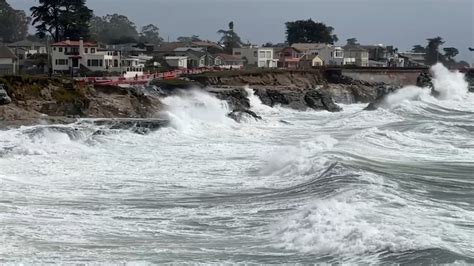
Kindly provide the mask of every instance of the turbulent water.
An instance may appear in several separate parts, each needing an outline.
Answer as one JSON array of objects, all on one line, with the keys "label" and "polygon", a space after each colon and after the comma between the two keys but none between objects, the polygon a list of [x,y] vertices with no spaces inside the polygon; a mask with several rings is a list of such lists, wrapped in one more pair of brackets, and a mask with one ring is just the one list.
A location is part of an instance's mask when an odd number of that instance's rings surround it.
[{"label": "turbulent water", "polygon": [[474,94],[468,94],[461,74],[450,73],[439,67],[435,69],[435,87],[441,92],[440,99],[433,98],[427,89],[408,87],[388,97],[383,108],[371,112],[363,111],[364,105],[346,105],[341,113],[295,111],[278,107],[272,108],[262,105],[256,96],[250,95],[253,110],[264,117],[263,121],[249,120],[239,124],[227,117],[228,107],[221,101],[201,92],[165,98],[172,126],[144,135],[127,130],[114,130],[92,125],[86,121],[74,125],[53,127],[38,126],[0,131],[0,263],[118,263],[125,262],[146,263],[187,262],[226,263],[301,263],[322,262],[387,263],[474,263]]}]

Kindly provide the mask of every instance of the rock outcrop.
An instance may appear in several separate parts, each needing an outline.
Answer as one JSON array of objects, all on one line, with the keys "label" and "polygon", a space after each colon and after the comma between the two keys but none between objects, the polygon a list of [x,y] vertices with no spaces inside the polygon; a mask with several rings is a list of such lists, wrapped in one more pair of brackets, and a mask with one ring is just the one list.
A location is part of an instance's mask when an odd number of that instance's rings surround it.
[{"label": "rock outcrop", "polygon": [[0,105],[4,105],[9,104],[11,103],[11,99],[8,95],[2,84],[0,84]]},{"label": "rock outcrop", "polygon": [[157,96],[148,95],[139,89],[127,89],[114,86],[96,86],[74,83],[69,80],[54,78],[35,78],[16,76],[6,76],[0,79],[0,83],[5,85],[5,89],[11,99],[11,104],[0,106],[0,123],[9,125],[22,124],[34,124],[40,121],[52,122],[71,121],[67,118],[91,117],[96,118],[143,118],[154,117],[161,109],[163,105]]}]

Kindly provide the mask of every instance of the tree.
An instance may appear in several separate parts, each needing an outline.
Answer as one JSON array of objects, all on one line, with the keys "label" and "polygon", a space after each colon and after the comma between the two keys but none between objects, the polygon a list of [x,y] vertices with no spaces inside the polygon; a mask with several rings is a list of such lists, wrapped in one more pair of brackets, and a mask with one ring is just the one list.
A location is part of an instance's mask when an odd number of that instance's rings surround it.
[{"label": "tree", "polygon": [[426,53],[426,48],[421,45],[414,45],[412,49],[412,52],[417,53]]},{"label": "tree", "polygon": [[306,20],[300,20],[292,22],[286,22],[286,31],[287,41],[290,45],[294,43],[324,43],[333,44],[338,41],[337,35],[333,34],[334,28],[330,26],[327,26],[323,23],[319,22],[315,22],[311,19]]},{"label": "tree", "polygon": [[158,44],[162,42],[164,40],[160,37],[159,32],[159,28],[152,24],[149,24],[149,25],[142,27],[142,29],[140,35],[139,41],[143,43],[147,43]]},{"label": "tree", "polygon": [[438,36],[438,37],[426,39],[428,40],[428,44],[426,48],[427,52],[425,60],[426,60],[426,64],[430,65],[434,65],[438,62],[440,62],[444,61],[444,57],[439,52],[439,48],[444,42],[442,38]]},{"label": "tree", "polygon": [[222,35],[220,42],[224,44],[224,49],[227,53],[231,54],[233,49],[235,48],[239,48],[242,46],[242,42],[240,37],[238,35],[234,30],[234,24],[231,20],[228,25],[228,30],[224,30],[222,29],[217,32],[217,33]]},{"label": "tree", "polygon": [[135,42],[139,39],[139,35],[136,28],[135,24],[129,20],[127,16],[116,14],[109,14],[103,17],[93,17],[91,20],[90,27],[92,38],[100,42],[111,44],[116,44],[131,43]]},{"label": "tree", "polygon": [[444,56],[448,59],[446,60],[452,61],[455,56],[459,54],[459,53],[458,49],[457,49],[453,47],[447,47],[443,49],[444,53],[445,53]]},{"label": "tree", "polygon": [[347,41],[347,45],[358,45],[358,40],[355,38],[350,38],[345,41]]},{"label": "tree", "polygon": [[52,36],[53,40],[58,42],[67,38],[76,39],[89,37],[89,23],[92,17],[92,11],[85,4],[86,0],[39,0],[39,5],[31,8],[33,18],[33,25],[36,25],[37,33],[39,37],[43,37],[49,33]]},{"label": "tree", "polygon": [[201,41],[202,41],[199,37],[198,35],[193,35],[189,37],[185,36],[181,36],[177,38],[177,41],[185,43],[187,43]]},{"label": "tree", "polygon": [[26,38],[28,31],[28,25],[30,22],[30,18],[25,15],[27,14],[23,11],[14,9],[4,0],[0,0],[0,39],[6,42],[14,42],[22,40]]}]

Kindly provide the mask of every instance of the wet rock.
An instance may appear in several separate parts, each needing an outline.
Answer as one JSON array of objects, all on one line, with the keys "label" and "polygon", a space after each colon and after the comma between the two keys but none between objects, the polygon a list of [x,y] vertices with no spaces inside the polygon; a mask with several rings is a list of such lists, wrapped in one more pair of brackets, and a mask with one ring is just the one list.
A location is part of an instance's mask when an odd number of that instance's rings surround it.
[{"label": "wet rock", "polygon": [[237,109],[228,114],[228,118],[229,117],[239,123],[242,122],[243,118],[246,117],[254,118],[256,120],[260,120],[263,118],[254,112],[248,109]]},{"label": "wet rock", "polygon": [[321,91],[314,90],[307,92],[304,97],[305,101],[310,108],[317,110],[326,110],[330,112],[338,112],[342,110],[343,109],[336,104],[335,104],[331,97],[328,93]]},{"label": "wet rock", "polygon": [[157,130],[161,128],[169,126],[169,119],[105,119],[103,120],[96,120],[92,121],[93,124],[99,126],[104,126],[110,129],[121,130],[130,130],[135,133],[142,134],[146,134]]},{"label": "wet rock", "polygon": [[9,104],[12,102],[11,98],[9,97],[3,85],[0,85],[0,105],[4,105]]}]

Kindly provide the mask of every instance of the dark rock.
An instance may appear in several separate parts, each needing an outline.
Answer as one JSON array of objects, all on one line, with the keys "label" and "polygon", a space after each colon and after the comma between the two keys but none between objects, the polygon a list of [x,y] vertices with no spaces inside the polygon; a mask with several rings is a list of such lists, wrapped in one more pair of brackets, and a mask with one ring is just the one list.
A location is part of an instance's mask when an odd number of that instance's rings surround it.
[{"label": "dark rock", "polygon": [[243,89],[241,88],[236,88],[232,89],[208,89],[207,91],[216,96],[218,99],[226,101],[229,105],[231,109],[236,110],[245,110],[250,108],[250,102],[248,98],[247,92]]},{"label": "dark rock", "polygon": [[165,127],[169,126],[169,120],[165,119],[106,119],[102,120],[96,120],[92,121],[93,124],[99,126],[105,126],[111,129],[130,130],[133,132],[140,134],[146,134],[159,129]]},{"label": "dark rock", "polygon": [[263,118],[254,112],[248,109],[237,109],[228,114],[228,118],[229,117],[237,122],[239,122],[240,123],[244,117],[251,117],[255,119],[256,120],[260,120]]},{"label": "dark rock", "polygon": [[338,112],[342,110],[343,109],[336,104],[335,104],[331,97],[328,93],[322,91],[312,90],[308,92],[307,92],[304,97],[305,101],[310,108],[317,110],[326,110],[332,112]]},{"label": "dark rock", "polygon": [[4,90],[4,86],[0,84],[0,105],[4,105],[9,104],[12,102],[11,98],[9,97],[5,89]]}]

